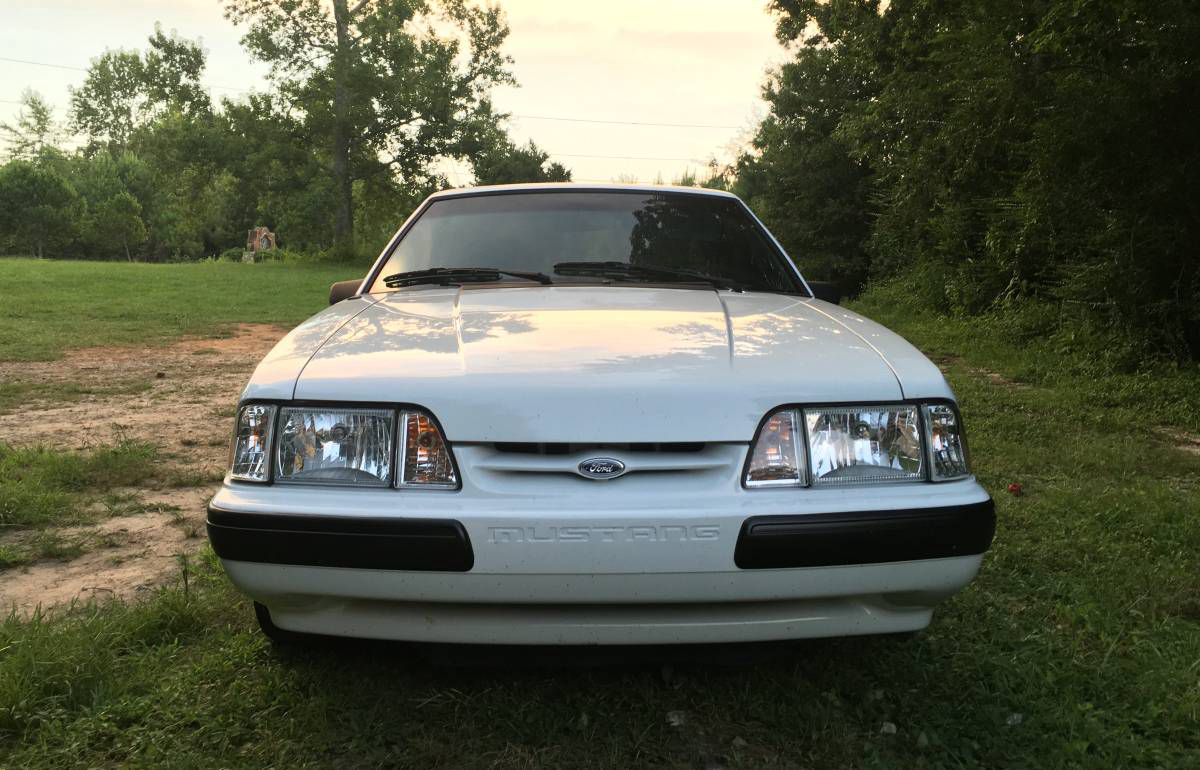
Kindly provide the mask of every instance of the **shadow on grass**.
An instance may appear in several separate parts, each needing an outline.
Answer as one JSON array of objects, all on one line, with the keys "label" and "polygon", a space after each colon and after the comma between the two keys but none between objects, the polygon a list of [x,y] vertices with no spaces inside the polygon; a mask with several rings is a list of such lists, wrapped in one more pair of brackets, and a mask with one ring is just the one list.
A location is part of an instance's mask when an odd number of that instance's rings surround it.
[{"label": "shadow on grass", "polygon": [[297,670],[316,669],[333,662],[353,661],[365,669],[394,666],[401,669],[419,664],[426,673],[443,672],[453,676],[472,673],[484,676],[526,672],[542,674],[583,670],[619,674],[645,670],[661,673],[663,667],[686,666],[720,671],[795,664],[814,660],[851,659],[912,643],[918,635],[897,635],[743,643],[634,645],[526,645],[423,643],[316,636],[300,641],[271,645],[271,657],[280,664]]}]

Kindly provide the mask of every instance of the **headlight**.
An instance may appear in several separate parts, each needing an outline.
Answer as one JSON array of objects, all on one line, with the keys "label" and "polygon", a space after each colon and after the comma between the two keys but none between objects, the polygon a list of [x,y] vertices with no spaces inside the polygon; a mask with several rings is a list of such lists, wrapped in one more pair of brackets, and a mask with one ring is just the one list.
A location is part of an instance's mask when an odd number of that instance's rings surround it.
[{"label": "headlight", "polygon": [[902,481],[924,479],[924,470],[920,427],[917,406],[881,406],[804,410],[813,480],[816,485],[856,483],[868,481]]},{"label": "headlight", "polygon": [[276,410],[276,406],[252,404],[241,407],[238,414],[231,461],[231,478],[244,481],[263,482],[268,481],[271,440]]},{"label": "headlight", "polygon": [[318,484],[349,486],[459,489],[459,482],[452,452],[435,420],[427,413],[411,409],[369,408],[329,406],[295,407],[248,403],[239,409],[233,452],[231,478],[241,481]]},{"label": "headlight", "polygon": [[876,482],[945,481],[970,476],[969,459],[958,413],[951,404],[936,403],[920,405],[906,404],[868,406],[790,408],[771,413],[764,422],[751,447],[743,480],[745,487],[788,486],[833,486]]},{"label": "headlight", "polygon": [[343,409],[288,407],[281,410],[277,453],[277,468],[276,481],[367,486],[388,486],[391,481],[395,412],[383,409]]}]

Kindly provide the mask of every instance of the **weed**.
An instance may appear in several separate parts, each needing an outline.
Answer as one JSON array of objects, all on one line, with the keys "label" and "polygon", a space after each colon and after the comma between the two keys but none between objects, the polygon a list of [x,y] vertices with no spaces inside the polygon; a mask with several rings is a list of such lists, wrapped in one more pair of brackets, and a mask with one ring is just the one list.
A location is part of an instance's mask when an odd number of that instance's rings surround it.
[{"label": "weed", "polygon": [[26,408],[29,404],[41,401],[64,402],[73,402],[92,396],[106,396],[135,395],[151,388],[151,382],[142,380],[120,380],[91,385],[74,382],[34,382],[18,380],[0,383],[0,415]]},{"label": "weed", "polygon": [[14,544],[0,544],[0,570],[22,565],[31,561],[31,557],[26,549]]},{"label": "weed", "polygon": [[37,558],[67,561],[77,558],[83,554],[91,543],[91,538],[85,535],[66,536],[57,530],[50,529],[36,532],[28,541],[29,546]]},{"label": "weed", "polygon": [[[77,524],[91,519],[82,492],[101,492],[138,483],[153,475],[157,452],[153,446],[145,443],[123,440],[116,445],[75,452],[54,451],[46,448],[16,448],[0,444],[0,528]],[[105,504],[122,505],[117,496]]]},{"label": "weed", "polygon": [[166,485],[170,487],[183,488],[210,486],[221,481],[224,477],[225,472],[223,469],[210,467],[211,468],[194,469],[194,468],[175,470],[169,473],[165,480]]}]

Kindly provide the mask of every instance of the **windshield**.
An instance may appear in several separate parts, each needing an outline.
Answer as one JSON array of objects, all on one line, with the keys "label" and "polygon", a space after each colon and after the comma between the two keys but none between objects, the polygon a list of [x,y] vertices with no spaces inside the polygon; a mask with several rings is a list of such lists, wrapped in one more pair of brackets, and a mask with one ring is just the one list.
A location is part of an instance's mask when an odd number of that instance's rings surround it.
[{"label": "windshield", "polygon": [[716,196],[650,192],[553,192],[495,194],[449,198],[433,202],[403,237],[374,281],[371,292],[388,291],[383,278],[433,268],[486,268],[543,273],[556,283],[691,283],[686,273],[725,280],[743,290],[800,293],[804,291],[783,259],[738,201]]}]

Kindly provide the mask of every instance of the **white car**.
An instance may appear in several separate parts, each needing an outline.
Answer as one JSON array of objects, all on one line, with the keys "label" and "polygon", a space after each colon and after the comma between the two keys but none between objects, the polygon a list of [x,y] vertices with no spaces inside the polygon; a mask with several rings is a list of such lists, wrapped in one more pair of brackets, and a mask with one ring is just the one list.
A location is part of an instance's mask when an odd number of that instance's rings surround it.
[{"label": "white car", "polygon": [[208,510],[208,535],[232,582],[254,600],[262,629],[275,639],[314,634],[457,643],[568,644],[711,643],[915,631],[929,624],[934,606],[972,581],[994,534],[993,502],[971,474],[960,413],[940,371],[902,337],[837,305],[829,287],[807,283],[773,237],[735,195],[701,189],[639,186],[518,185],[448,191],[433,195],[409,218],[362,281],[333,285],[330,306],[289,333],[259,365],[239,401],[231,468]]}]

